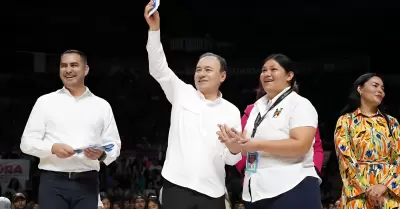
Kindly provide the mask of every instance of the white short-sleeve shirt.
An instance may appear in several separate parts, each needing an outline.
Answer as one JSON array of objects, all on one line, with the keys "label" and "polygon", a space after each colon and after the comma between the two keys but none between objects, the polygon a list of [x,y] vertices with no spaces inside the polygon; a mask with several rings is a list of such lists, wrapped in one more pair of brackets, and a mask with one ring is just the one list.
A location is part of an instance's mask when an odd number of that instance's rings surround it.
[{"label": "white short-sleeve shirt", "polygon": [[[313,149],[311,145],[309,152],[305,156],[299,157],[284,157],[272,156],[264,152],[259,152],[259,160],[256,173],[246,172],[243,187],[243,200],[253,202],[264,199],[275,197],[290,190],[302,181],[305,177],[310,176],[319,178],[314,168],[313,157]],[[254,138],[258,140],[281,140],[288,139],[290,130],[297,127],[305,127],[309,126],[317,128],[318,122],[318,114],[310,101],[294,92],[293,92],[284,99],[272,109],[268,113],[257,129]],[[249,138],[253,129],[255,120],[258,114],[264,115],[268,109],[277,99],[282,94],[290,88],[286,88],[269,103],[266,95],[256,102],[249,116],[245,129]],[[251,196],[249,190],[249,179],[250,184]]]}]

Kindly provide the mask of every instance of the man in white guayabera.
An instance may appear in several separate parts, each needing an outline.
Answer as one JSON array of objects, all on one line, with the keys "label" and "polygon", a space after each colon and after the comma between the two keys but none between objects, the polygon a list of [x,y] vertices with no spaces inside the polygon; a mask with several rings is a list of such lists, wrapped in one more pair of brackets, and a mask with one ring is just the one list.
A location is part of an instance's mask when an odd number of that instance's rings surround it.
[{"label": "man in white guayabera", "polygon": [[233,165],[241,159],[240,145],[234,140],[221,143],[216,132],[220,131],[220,127],[226,125],[240,131],[241,127],[240,112],[238,108],[223,98],[219,88],[226,78],[226,63],[224,59],[216,54],[208,53],[202,55],[197,64],[194,74],[194,81],[196,88],[183,82],[168,66],[160,39],[160,17],[157,11],[149,17],[149,12],[153,7],[152,0],[145,8],[144,16],[149,26],[147,49],[148,53],[150,74],[158,81],[168,100],[172,104],[171,121],[166,158],[162,173],[165,180],[163,187],[162,201],[164,209],[185,209],[189,208],[206,209],[225,209],[225,164]]}]

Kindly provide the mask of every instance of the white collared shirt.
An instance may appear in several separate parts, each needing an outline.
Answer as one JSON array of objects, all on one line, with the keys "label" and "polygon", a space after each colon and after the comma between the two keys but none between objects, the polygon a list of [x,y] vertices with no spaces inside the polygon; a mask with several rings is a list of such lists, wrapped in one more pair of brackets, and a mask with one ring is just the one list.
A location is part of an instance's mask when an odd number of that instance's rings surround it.
[{"label": "white collared shirt", "polygon": [[106,143],[110,143],[114,144],[114,148],[108,153],[104,163],[107,165],[114,161],[120,154],[121,143],[114,116],[111,107],[107,101],[101,98],[96,96],[86,88],[85,93],[78,98],[73,97],[66,88],[56,91],[42,96],[38,98],[33,108],[26,125],[21,141],[20,147],[23,153],[40,158],[39,168],[45,170],[65,172],[81,172],[93,170],[100,171],[100,165],[98,160],[90,160],[82,153],[73,155],[72,157],[62,159],[51,153],[51,148],[54,143],[63,143],[68,145],[75,149],[93,145],[100,145]]},{"label": "white collared shirt", "polygon": [[149,31],[149,34],[147,46],[150,74],[158,81],[172,106],[171,117],[171,123],[168,140],[168,147],[165,161],[162,172],[163,177],[174,184],[194,190],[198,192],[214,198],[220,197],[225,194],[225,164],[234,165],[241,160],[241,154],[232,155],[225,145],[219,141],[216,132],[219,130],[217,124],[225,124],[239,131],[241,130],[240,112],[236,106],[222,98],[221,93],[215,101],[206,100],[203,95],[192,86],[183,82],[176,75],[168,66],[160,39],[160,31]]},{"label": "white collared shirt", "polygon": [[[311,146],[309,151],[305,156],[299,157],[284,157],[272,156],[264,152],[259,152],[259,159],[256,172],[245,172],[243,188],[243,200],[251,202],[255,202],[259,200],[275,197],[290,190],[300,183],[305,177],[310,176],[319,178],[314,168],[313,157],[313,147]],[[310,101],[294,92],[293,92],[284,99],[272,109],[268,113],[257,129],[254,139],[263,140],[281,140],[288,139],[290,130],[299,127],[317,127],[318,123],[318,114]],[[257,101],[249,116],[245,129],[249,138],[254,126],[255,119],[259,113],[263,116],[271,105],[276,101],[279,96],[289,89],[289,87],[273,98],[268,106],[268,100],[266,95]],[[249,190],[249,181],[250,179],[251,196]]]}]

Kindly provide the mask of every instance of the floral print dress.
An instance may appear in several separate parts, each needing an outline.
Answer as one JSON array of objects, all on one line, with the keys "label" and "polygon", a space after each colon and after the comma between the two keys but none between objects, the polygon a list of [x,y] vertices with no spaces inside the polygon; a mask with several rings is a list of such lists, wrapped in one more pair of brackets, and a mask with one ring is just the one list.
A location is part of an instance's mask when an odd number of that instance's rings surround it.
[{"label": "floral print dress", "polygon": [[[400,209],[400,165],[400,152],[399,125],[397,120],[391,116],[387,116],[390,124],[388,125],[384,115],[379,112],[375,115],[369,117],[365,115],[358,108],[356,111],[341,116],[338,120],[335,132],[335,145],[343,184],[340,209],[373,209],[377,208],[388,209]],[[386,201],[383,207],[375,207],[367,201],[365,192],[369,186],[380,184],[384,185],[388,188],[385,195]],[[392,129],[392,136],[390,136],[389,127]]]}]

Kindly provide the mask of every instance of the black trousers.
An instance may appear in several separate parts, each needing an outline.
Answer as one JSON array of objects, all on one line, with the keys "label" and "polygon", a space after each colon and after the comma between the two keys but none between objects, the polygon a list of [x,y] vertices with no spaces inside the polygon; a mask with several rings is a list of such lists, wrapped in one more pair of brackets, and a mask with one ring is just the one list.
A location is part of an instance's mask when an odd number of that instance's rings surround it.
[{"label": "black trousers", "polygon": [[162,205],[163,209],[225,209],[225,196],[217,198],[213,198],[190,189],[179,186],[172,183],[164,179],[163,183],[162,196]]},{"label": "black trousers", "polygon": [[98,205],[99,183],[97,171],[91,171],[80,173],[69,173],[46,171],[42,170],[39,188],[39,204],[41,209],[97,209]]},{"label": "black trousers", "polygon": [[304,209],[321,209],[321,200],[319,183],[317,178],[311,177],[307,177],[292,189],[276,197],[267,199],[260,200],[252,203],[246,202],[245,205],[246,209],[291,209],[295,208]]}]

